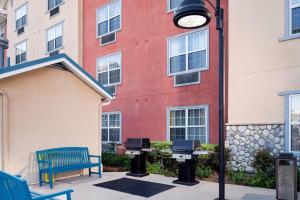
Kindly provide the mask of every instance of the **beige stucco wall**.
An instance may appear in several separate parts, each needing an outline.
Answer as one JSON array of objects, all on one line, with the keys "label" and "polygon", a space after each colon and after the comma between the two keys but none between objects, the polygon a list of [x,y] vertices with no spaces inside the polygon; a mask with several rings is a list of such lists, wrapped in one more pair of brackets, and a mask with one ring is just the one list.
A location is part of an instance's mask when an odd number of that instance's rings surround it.
[{"label": "beige stucco wall", "polygon": [[13,77],[0,80],[0,90],[7,94],[8,104],[8,141],[4,141],[8,148],[8,155],[5,155],[5,170],[13,174],[20,174],[32,183],[37,181],[36,175],[37,169],[35,157],[35,151],[50,148],[69,146],[85,146],[89,147],[90,153],[98,155],[101,151],[101,146],[100,123],[99,116],[101,116],[101,96],[84,83],[78,78],[68,71],[52,68],[45,68],[29,72]]},{"label": "beige stucco wall", "polygon": [[[60,51],[60,53],[65,53],[82,66],[82,60],[83,20],[82,18],[83,0],[64,1],[64,4],[60,6],[60,13],[57,15],[50,18],[47,9],[47,0],[9,0],[8,7],[7,32],[9,43],[9,48],[8,55],[11,60],[11,65],[15,65],[15,45],[27,39],[27,60],[29,61],[49,56],[47,53],[46,29],[47,29],[58,23],[63,22],[63,47]],[[28,3],[27,12],[27,24],[25,27],[25,33],[17,37],[15,26],[15,10],[26,2]]]},{"label": "beige stucco wall", "polygon": [[229,94],[228,111],[229,123],[284,123],[284,101],[283,97],[278,96],[278,92],[290,90],[300,89],[300,38],[286,41],[278,41],[284,36],[285,18],[285,4],[284,0],[277,0],[270,2],[270,0],[253,0],[249,1],[233,0],[229,0]]}]

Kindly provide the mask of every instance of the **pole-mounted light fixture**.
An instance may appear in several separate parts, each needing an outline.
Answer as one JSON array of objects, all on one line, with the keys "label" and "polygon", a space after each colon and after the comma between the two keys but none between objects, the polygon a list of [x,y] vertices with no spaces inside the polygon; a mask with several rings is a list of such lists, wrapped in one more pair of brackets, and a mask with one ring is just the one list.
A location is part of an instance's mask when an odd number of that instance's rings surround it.
[{"label": "pole-mounted light fixture", "polygon": [[[224,10],[220,6],[220,0],[216,0],[216,6],[213,5],[210,0],[206,0],[213,8],[215,10],[216,22],[216,28],[219,32],[219,196],[219,200],[225,200],[225,169],[224,148],[225,144],[224,143],[224,127],[225,129],[224,120],[224,39],[223,16]],[[193,29],[202,27],[208,24],[211,19],[211,15],[209,11],[205,5],[204,0],[183,0],[175,12],[173,20],[176,27],[187,29]]]},{"label": "pole-mounted light fixture", "polygon": [[204,0],[184,0],[179,6],[175,12],[174,16],[173,21],[175,25],[181,28],[190,29],[198,28],[206,25],[210,22],[211,18],[211,14],[210,13],[206,7],[204,2],[202,1]]}]

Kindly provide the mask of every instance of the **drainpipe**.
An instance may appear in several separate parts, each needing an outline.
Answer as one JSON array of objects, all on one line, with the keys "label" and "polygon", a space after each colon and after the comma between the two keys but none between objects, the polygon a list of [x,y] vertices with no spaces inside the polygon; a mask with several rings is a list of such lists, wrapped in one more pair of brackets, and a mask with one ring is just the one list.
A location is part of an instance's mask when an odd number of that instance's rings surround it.
[{"label": "drainpipe", "polygon": [[2,98],[2,123],[1,121],[2,126],[0,131],[2,132],[1,136],[2,138],[1,150],[2,154],[2,166],[0,166],[3,171],[8,170],[8,163],[9,159],[8,156],[9,146],[8,127],[8,99],[6,94],[2,91],[0,91],[0,95]]},{"label": "drainpipe", "polygon": [[2,37],[0,37],[0,68],[3,68],[4,66],[4,61],[5,49],[9,48],[8,47],[8,40]]}]

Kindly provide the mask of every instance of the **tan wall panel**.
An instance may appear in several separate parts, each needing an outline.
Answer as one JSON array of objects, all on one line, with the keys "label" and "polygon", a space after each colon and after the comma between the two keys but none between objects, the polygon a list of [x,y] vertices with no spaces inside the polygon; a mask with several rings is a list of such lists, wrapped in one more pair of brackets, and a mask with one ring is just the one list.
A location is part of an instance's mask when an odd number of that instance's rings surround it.
[{"label": "tan wall panel", "polygon": [[254,0],[250,1],[230,0],[229,3],[229,102],[228,111],[229,123],[248,123],[252,122],[259,123],[283,123],[283,97],[279,97],[277,93],[283,91],[295,89],[300,89],[300,83],[299,79],[300,69],[300,39],[289,40],[280,42],[280,38],[284,37],[285,17],[285,7],[284,0],[278,0],[270,2],[270,0]]},{"label": "tan wall panel", "polygon": [[[11,59],[11,65],[15,64],[15,45],[27,39],[27,60],[33,60],[48,56],[46,49],[46,29],[47,29],[58,23],[63,22],[63,44],[64,48],[60,50],[60,53],[66,53],[74,60],[80,64],[82,64],[82,37],[82,19],[82,14],[78,14],[81,9],[82,11],[82,0],[65,1],[63,5],[60,6],[60,14],[50,18],[47,9],[47,0],[15,0],[8,4],[8,9],[7,32],[9,43],[9,48],[8,55]],[[18,36],[15,29],[15,10],[26,2],[28,3],[27,22],[28,23],[25,27],[25,33]]]},{"label": "tan wall panel", "polygon": [[92,154],[99,154],[101,151],[101,140],[99,120],[99,109],[101,102],[101,96],[94,91],[79,79],[71,73],[63,70],[51,68],[45,68],[6,79],[0,80],[0,89],[6,92],[8,96],[8,110],[9,116],[8,120],[9,146],[9,166],[7,170],[14,174],[21,174],[30,181],[37,181],[36,176],[37,169],[34,152],[38,150],[57,147],[72,146],[87,146]]}]

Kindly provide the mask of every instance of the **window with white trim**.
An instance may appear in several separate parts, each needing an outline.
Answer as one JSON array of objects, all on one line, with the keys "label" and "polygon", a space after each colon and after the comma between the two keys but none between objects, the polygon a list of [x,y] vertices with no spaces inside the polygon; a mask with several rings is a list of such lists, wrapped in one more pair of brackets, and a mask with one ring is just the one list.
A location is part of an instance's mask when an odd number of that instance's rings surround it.
[{"label": "window with white trim", "polygon": [[110,3],[102,7],[97,9],[97,35],[98,37],[120,30],[121,26],[121,0],[115,0]]},{"label": "window with white trim", "polygon": [[64,24],[60,23],[47,30],[47,52],[50,53],[59,49],[62,48],[63,44],[63,25]]},{"label": "window with white trim", "polygon": [[168,0],[168,6],[167,4],[168,8],[167,10],[169,11],[173,11],[176,10],[179,5],[180,5],[183,0]]},{"label": "window with white trim", "polygon": [[300,94],[296,95],[292,95],[288,98],[290,98],[289,119],[290,137],[290,150],[293,151],[300,152]]},{"label": "window with white trim", "polygon": [[168,126],[169,136],[170,141],[179,140],[198,140],[202,143],[208,143],[208,108],[205,106],[198,106],[196,107],[173,108],[168,110],[168,119],[169,121]]},{"label": "window with white trim", "polygon": [[59,6],[63,3],[63,0],[48,0],[48,9],[49,11],[54,9]]},{"label": "window with white trim", "polygon": [[300,34],[300,0],[290,0],[290,31],[292,35],[296,34]]},{"label": "window with white trim", "polygon": [[26,56],[27,58],[27,41],[23,41],[25,42],[22,42],[16,45],[15,48],[15,52],[16,56],[15,59],[15,63],[18,64],[26,61],[27,60]]},{"label": "window with white trim", "polygon": [[97,76],[98,80],[101,84],[107,88],[110,88],[110,86],[115,86],[121,83],[121,53],[116,53],[114,54],[97,58]]},{"label": "window with white trim", "polygon": [[206,28],[205,30],[201,30],[186,34],[178,36],[168,39],[168,75],[174,75],[192,72],[199,71],[208,70],[208,31]]},{"label": "window with white trim", "polygon": [[112,112],[110,113],[103,113],[102,116],[102,142],[107,142],[120,143],[121,141],[121,113],[116,113]]},{"label": "window with white trim", "polygon": [[5,38],[6,27],[6,23],[1,23],[0,26],[0,37]]},{"label": "window with white trim", "polygon": [[24,4],[24,5],[20,7],[15,11],[16,19],[16,28],[17,30],[25,26],[27,22],[27,4]]}]

